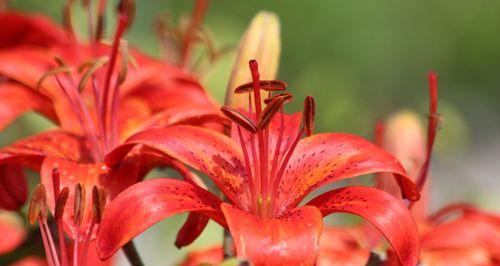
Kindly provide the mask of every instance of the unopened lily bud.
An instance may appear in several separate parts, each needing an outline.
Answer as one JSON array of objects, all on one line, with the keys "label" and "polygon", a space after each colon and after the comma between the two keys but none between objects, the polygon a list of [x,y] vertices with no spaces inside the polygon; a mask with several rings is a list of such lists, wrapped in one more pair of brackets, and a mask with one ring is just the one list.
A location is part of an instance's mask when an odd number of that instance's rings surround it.
[{"label": "unopened lily bud", "polygon": [[315,101],[313,97],[311,96],[307,96],[304,102],[304,125],[306,133],[307,136],[311,136],[314,129],[315,109]]},{"label": "unopened lily bud", "polygon": [[85,192],[85,188],[80,182],[75,186],[74,197],[74,224],[80,224],[84,214],[85,206],[85,198],[86,200]]},{"label": "unopened lily bud", "polygon": [[248,64],[249,60],[254,59],[259,62],[260,78],[264,80],[272,80],[276,78],[279,62],[281,46],[280,33],[280,26],[278,17],[273,13],[261,11],[255,16],[240,41],[237,52],[235,62],[233,66],[226,93],[225,104],[234,108],[242,108],[246,110],[248,107],[248,95],[235,95],[234,90],[240,85],[253,81],[248,70]]},{"label": "unopened lily bud", "polygon": [[46,190],[44,185],[42,184],[38,184],[33,191],[31,200],[28,213],[28,220],[30,224],[34,224],[40,216],[41,215],[45,220],[46,218]]},{"label": "unopened lily bud", "polygon": [[403,165],[409,176],[411,176],[416,178],[425,159],[425,139],[424,132],[421,121],[415,113],[408,111],[401,111],[394,114],[387,119],[383,141],[383,147],[397,158]]}]

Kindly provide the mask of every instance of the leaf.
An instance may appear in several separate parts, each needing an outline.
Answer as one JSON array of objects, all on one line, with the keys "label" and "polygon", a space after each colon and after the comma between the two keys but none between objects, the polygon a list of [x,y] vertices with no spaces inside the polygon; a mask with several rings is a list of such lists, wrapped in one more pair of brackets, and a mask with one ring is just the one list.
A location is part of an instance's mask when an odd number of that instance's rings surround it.
[{"label": "leaf", "polygon": [[249,260],[252,265],[314,265],[317,257],[319,246],[319,239],[322,228],[322,219],[321,214],[315,207],[309,206],[293,209],[278,218],[261,218],[247,212],[241,210],[229,204],[223,203],[221,207],[228,224],[229,229],[233,237],[236,247],[238,258]]},{"label": "leaf", "polygon": [[369,187],[345,187],[347,188],[336,189],[325,193],[308,202],[307,205],[316,206],[321,212],[323,216],[338,212],[349,213],[360,216],[375,226],[385,237],[396,253],[400,261],[404,265],[416,265],[419,258],[420,240],[416,225],[409,211],[402,201],[398,200],[388,193],[381,190]]},{"label": "leaf", "polygon": [[160,178],[141,182],[134,185],[125,190],[121,193],[108,205],[101,223],[97,240],[97,244],[98,252],[101,258],[106,259],[116,252],[119,248],[151,226],[160,221],[166,218],[176,214],[193,211],[201,213],[213,219],[220,224],[226,224],[219,207],[221,202],[216,196],[203,189],[183,181],[166,178]]}]

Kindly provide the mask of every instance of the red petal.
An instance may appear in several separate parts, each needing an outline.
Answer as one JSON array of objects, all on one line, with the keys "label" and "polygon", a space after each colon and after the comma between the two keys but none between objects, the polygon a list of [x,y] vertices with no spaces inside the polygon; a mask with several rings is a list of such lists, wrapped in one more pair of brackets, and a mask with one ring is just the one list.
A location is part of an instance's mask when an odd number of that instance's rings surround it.
[{"label": "red petal", "polygon": [[22,222],[20,218],[14,213],[0,212],[0,233],[3,239],[0,242],[0,255],[3,255],[12,251],[16,249],[25,239],[27,234]]},{"label": "red petal", "polygon": [[429,250],[452,248],[479,248],[487,250],[500,258],[500,217],[482,213],[468,213],[461,218],[441,224],[424,233],[421,238],[422,249]]},{"label": "red petal", "polygon": [[48,98],[35,91],[14,83],[7,82],[5,83],[0,83],[0,131],[4,128],[19,116],[30,110],[36,110],[53,120],[56,120],[56,116],[52,107],[52,104]]},{"label": "red petal", "polygon": [[63,30],[50,20],[42,16],[36,15],[29,16],[16,12],[2,12],[0,15],[0,25],[2,25],[2,30],[0,33],[0,49],[10,48],[19,45],[33,45],[46,47],[47,46],[65,44],[68,40]]},{"label": "red petal", "polygon": [[43,133],[24,139],[18,141],[0,150],[0,164],[13,164],[20,165],[39,171],[43,159],[47,156],[51,156],[65,158],[75,161],[88,161],[88,153],[81,138],[66,132],[57,130]]},{"label": "red petal", "polygon": [[223,250],[221,246],[215,246],[205,250],[195,251],[189,252],[184,261],[179,264],[179,266],[198,266],[207,264],[212,265],[219,265],[223,260]]},{"label": "red petal", "polygon": [[306,195],[316,188],[329,183],[344,179],[372,173],[383,172],[389,172],[398,175],[401,183],[402,190],[407,197],[414,200],[418,199],[418,193],[411,178],[406,175],[405,171],[399,162],[390,154],[366,140],[356,135],[337,133],[325,133],[323,134],[316,134],[301,140],[290,159],[279,188],[278,195],[278,201],[281,211],[285,210],[290,207],[296,206]]},{"label": "red petal", "polygon": [[181,248],[190,244],[199,237],[199,236],[203,231],[208,223],[209,218],[204,215],[194,212],[189,214],[186,221],[178,233],[176,238],[175,245],[177,248]]},{"label": "red petal", "polygon": [[22,167],[10,165],[0,165],[0,209],[10,210],[13,211],[17,210],[24,205],[27,198],[27,192],[28,188]]},{"label": "red petal", "polygon": [[274,219],[260,218],[239,209],[231,205],[224,203],[221,206],[227,221],[229,229],[234,239],[238,258],[247,259],[255,266],[266,265],[314,265],[318,253],[319,245],[319,239],[322,228],[322,219],[321,214],[315,207],[307,206],[291,210],[278,219]]},{"label": "red petal", "polygon": [[243,161],[243,156],[240,147],[236,145],[233,141],[224,135],[213,131],[197,127],[189,126],[174,126],[163,129],[158,129],[143,131],[131,137],[125,144],[120,146],[107,155],[105,159],[106,163],[112,166],[118,164],[127,153],[134,145],[141,144],[155,149],[165,154],[209,175],[212,179],[230,200],[239,206],[249,207],[248,188],[248,180]]},{"label": "red petal", "polygon": [[145,121],[141,126],[136,128],[135,131],[138,132],[149,129],[159,129],[167,127],[173,125],[185,124],[194,125],[202,125],[209,122],[216,122],[223,123],[227,121],[222,114],[218,109],[214,108],[195,106],[180,106],[170,108],[157,114],[149,120]]},{"label": "red petal", "polygon": [[102,163],[96,163],[82,164],[65,159],[54,157],[49,157],[44,160],[40,173],[41,177],[41,181],[45,186],[47,190],[47,198],[49,207],[54,211],[54,195],[52,181],[52,173],[54,168],[58,169],[60,173],[60,188],[67,187],[70,189],[68,199],[63,217],[66,230],[72,238],[76,231],[73,220],[74,188],[78,182],[82,183],[86,191],[86,202],[85,211],[80,228],[80,235],[84,240],[92,219],[92,190],[94,185],[105,188],[108,196],[108,201],[114,198],[117,194],[133,184],[138,180],[138,168],[122,166],[121,168],[113,169],[108,168]]},{"label": "red petal", "polygon": [[120,139],[120,143],[124,141],[127,138],[139,131],[138,127],[150,118],[152,114],[152,112],[146,102],[138,98],[133,98],[129,97],[121,101],[118,112],[118,120]]},{"label": "red petal", "polygon": [[347,187],[326,192],[306,204],[316,206],[322,213],[324,217],[335,212],[344,212],[359,215],[374,225],[385,237],[392,246],[403,265],[416,265],[419,258],[419,235],[414,221],[409,211],[402,201],[398,200],[388,193],[378,189],[367,187]]},{"label": "red petal", "polygon": [[323,229],[320,239],[320,249],[316,265],[319,266],[331,266],[350,265],[354,266],[359,265],[366,265],[367,262],[370,256],[370,249],[363,246],[365,241],[364,236],[364,232],[362,227],[340,228],[328,227]]},{"label": "red petal", "polygon": [[225,224],[224,218],[220,212],[220,206],[221,201],[215,196],[209,192],[186,182],[172,179],[154,179],[135,184],[118,195],[108,206],[104,214],[103,220],[100,226],[97,242],[98,250],[101,258],[108,258],[130,240],[154,224],[170,216],[184,212],[194,211],[199,212],[209,217],[222,224]]}]

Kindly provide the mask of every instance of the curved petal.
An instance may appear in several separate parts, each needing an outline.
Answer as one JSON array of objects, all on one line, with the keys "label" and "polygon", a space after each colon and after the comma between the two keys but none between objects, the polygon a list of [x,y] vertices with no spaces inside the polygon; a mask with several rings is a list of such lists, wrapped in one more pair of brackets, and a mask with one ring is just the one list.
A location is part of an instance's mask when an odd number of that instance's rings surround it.
[{"label": "curved petal", "polygon": [[42,16],[36,15],[28,16],[22,13],[9,11],[11,12],[4,12],[0,13],[0,25],[2,25],[2,31],[0,31],[0,49],[9,48],[20,45],[32,45],[46,47],[52,45],[59,45],[67,43],[68,39],[63,30],[50,20]]},{"label": "curved petal", "polygon": [[199,237],[200,234],[202,233],[209,221],[209,218],[206,216],[198,213],[189,213],[188,217],[184,224],[179,231],[176,238],[175,245],[177,248],[181,248],[190,244]]},{"label": "curved petal", "polygon": [[130,187],[118,195],[108,206],[106,210],[101,224],[99,230],[97,241],[98,252],[101,258],[105,259],[109,257],[130,240],[154,224],[170,216],[184,212],[196,211],[208,216],[221,224],[225,224],[225,220],[220,211],[220,205],[221,201],[216,196],[205,190],[190,184],[186,182],[167,178],[168,179],[156,179],[140,182]]},{"label": "curved petal", "polygon": [[381,190],[369,187],[345,187],[347,188],[336,189],[323,194],[310,201],[307,205],[312,205],[317,207],[324,216],[337,212],[344,212],[359,215],[374,225],[385,237],[396,253],[403,265],[416,265],[419,258],[419,234],[415,223],[409,211],[402,201],[398,200],[388,193]]},{"label": "curved petal", "polygon": [[414,200],[418,200],[418,192],[411,178],[406,175],[405,171],[399,162],[390,154],[368,141],[358,136],[349,134],[337,133],[325,133],[321,134],[316,134],[301,140],[295,150],[289,162],[280,185],[278,193],[278,201],[279,210],[283,211],[290,207],[296,206],[309,192],[323,185],[343,179],[379,172],[389,172],[397,175],[403,194],[408,198]]},{"label": "curved petal", "polygon": [[316,262],[316,266],[337,266],[344,265],[349,266],[366,265],[370,256],[370,248],[363,246],[365,240],[363,228],[361,227],[324,227],[320,239],[320,248],[318,258]]},{"label": "curved petal", "polygon": [[260,218],[226,203],[223,203],[221,207],[234,240],[238,257],[249,260],[255,266],[268,265],[314,265],[316,260],[319,248],[319,239],[322,228],[322,216],[316,207],[308,206],[293,209],[286,213],[281,217],[272,219],[264,218]]},{"label": "curved petal", "polygon": [[44,158],[47,156],[52,156],[70,159],[73,161],[89,161],[88,153],[83,139],[67,132],[59,130],[45,132],[19,141],[0,149],[0,164],[10,164],[21,165],[32,169],[38,171]]},{"label": "curved petal", "polygon": [[108,154],[105,159],[106,163],[111,166],[117,165],[133,146],[140,144],[153,148],[165,154],[209,175],[212,179],[228,198],[235,204],[242,208],[249,207],[248,190],[248,180],[243,161],[243,156],[240,148],[229,138],[222,134],[209,130],[192,126],[173,126],[163,129],[156,129],[144,131],[136,134],[126,141],[125,144],[120,146]]},{"label": "curved petal", "polygon": [[0,256],[10,252],[16,249],[26,239],[27,233],[20,218],[14,213],[4,212],[0,212],[0,233],[3,238],[0,242]]},{"label": "curved petal", "polygon": [[223,248],[220,246],[216,246],[206,249],[193,251],[188,253],[185,258],[182,262],[177,265],[180,266],[198,266],[207,264],[214,265],[218,265],[223,262],[224,258],[223,257]]},{"label": "curved petal", "polygon": [[146,121],[148,121],[152,115],[152,111],[145,101],[138,98],[134,98],[130,97],[123,100],[119,103],[120,107],[118,111],[118,123],[119,127],[118,131],[120,136],[120,143],[135,133],[139,132],[138,127]]},{"label": "curved petal", "polygon": [[475,213],[469,213],[455,220],[438,225],[423,234],[421,240],[422,249],[425,250],[447,249],[454,248],[480,248],[488,251],[492,254],[496,254],[500,259],[500,218],[495,216],[482,213]]},{"label": "curved petal", "polygon": [[28,188],[22,167],[11,165],[0,165],[0,209],[3,209],[13,211],[17,210],[24,205],[26,201]]},{"label": "curved petal", "polygon": [[35,91],[15,83],[5,82],[0,84],[0,130],[4,129],[7,126],[19,116],[30,110],[35,110],[48,117],[49,119],[56,120],[56,115],[53,109],[52,104],[48,98]]}]

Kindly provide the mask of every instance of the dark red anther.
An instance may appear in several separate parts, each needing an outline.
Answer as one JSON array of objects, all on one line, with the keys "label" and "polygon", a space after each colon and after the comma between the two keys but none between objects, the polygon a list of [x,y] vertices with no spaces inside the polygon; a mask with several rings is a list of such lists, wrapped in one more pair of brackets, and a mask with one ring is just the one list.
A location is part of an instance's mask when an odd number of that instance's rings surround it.
[{"label": "dark red anther", "polygon": [[268,104],[275,98],[283,98],[283,104],[286,104],[292,101],[293,99],[293,94],[288,92],[286,92],[284,93],[275,95],[272,97],[264,99],[264,103],[267,104]]},{"label": "dark red anther", "polygon": [[223,114],[227,117],[233,122],[240,126],[253,133],[257,133],[257,128],[253,121],[246,116],[242,113],[236,110],[226,106],[225,106],[220,109]]},{"label": "dark red anther", "polygon": [[55,207],[54,216],[55,221],[57,222],[61,221],[68,198],[69,194],[69,189],[68,187],[64,187],[57,198]]},{"label": "dark red anther", "polygon": [[46,219],[46,190],[44,185],[42,184],[38,184],[33,191],[29,208],[28,215],[28,220],[30,224],[34,224],[39,217],[42,216],[42,219]]},{"label": "dark red anther", "polygon": [[[267,91],[282,91],[286,89],[287,87],[287,83],[283,81],[277,80],[260,80],[259,83],[260,89]],[[253,82],[248,82],[237,87],[234,91],[234,93],[238,94],[252,92],[254,88],[253,87]]]},{"label": "dark red anther", "polygon": [[304,102],[304,125],[306,133],[307,136],[313,135],[312,134],[314,128],[315,108],[315,101],[313,97],[311,96],[307,96]]},{"label": "dark red anther", "polygon": [[251,71],[252,80],[252,84],[254,89],[254,98],[256,114],[256,117],[259,117],[262,111],[261,105],[260,86],[259,82],[260,80],[260,76],[258,68],[258,64],[256,60],[250,60],[249,63],[249,67]]},{"label": "dark red anther", "polygon": [[52,170],[52,182],[53,186],[54,200],[56,201],[58,199],[60,191],[60,173],[57,167]]},{"label": "dark red anther", "polygon": [[94,186],[92,192],[92,198],[93,214],[96,223],[100,223],[104,210],[106,203],[106,193],[104,189],[103,188],[99,188],[96,186]]},{"label": "dark red anther", "polygon": [[259,119],[257,125],[257,129],[260,130],[266,128],[272,120],[274,116],[280,109],[283,106],[285,99],[284,97],[273,97],[267,105],[265,109],[263,110],[262,114]]},{"label": "dark red anther", "polygon": [[80,224],[83,218],[85,207],[85,198],[86,200],[85,192],[85,188],[80,182],[75,186],[74,197],[74,224]]}]

